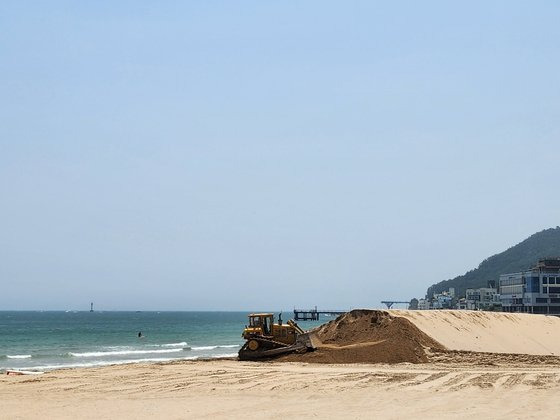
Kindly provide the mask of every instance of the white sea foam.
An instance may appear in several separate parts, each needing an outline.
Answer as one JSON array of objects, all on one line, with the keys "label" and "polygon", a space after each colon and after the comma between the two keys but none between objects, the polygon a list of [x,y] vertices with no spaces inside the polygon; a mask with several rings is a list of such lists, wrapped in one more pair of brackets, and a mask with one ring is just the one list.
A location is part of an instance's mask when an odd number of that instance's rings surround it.
[{"label": "white sea foam", "polygon": [[180,347],[187,346],[188,344],[188,343],[183,341],[183,342],[174,343],[162,344],[161,347]]},{"label": "white sea foam", "polygon": [[238,353],[230,353],[226,354],[222,354],[213,356],[212,358],[228,358],[237,357],[238,355]]},{"label": "white sea foam", "polygon": [[188,345],[188,343],[184,341],[182,342],[173,343],[161,344],[150,344],[147,346],[152,347],[166,347],[164,348],[171,347],[183,347]]},{"label": "white sea foam", "polygon": [[178,360],[173,358],[146,358],[144,359],[124,360],[102,361],[98,361],[86,363],[53,364],[51,365],[35,366],[30,369],[43,370],[63,369],[70,368],[95,367],[107,366],[112,365],[127,364],[147,362],[165,362],[167,361]]},{"label": "white sea foam", "polygon": [[182,347],[177,349],[164,349],[152,350],[148,349],[144,350],[132,350],[110,351],[87,352],[81,353],[76,353],[70,352],[69,355],[76,357],[80,357],[84,358],[91,357],[121,356],[131,355],[150,354],[159,354],[178,353],[183,351]]},{"label": "white sea foam", "polygon": [[[156,362],[165,362],[185,360],[193,360],[204,359],[205,357],[190,356],[192,357],[170,358],[149,358],[113,360],[109,361],[105,360],[96,361],[80,363],[56,364],[37,366],[30,367],[25,369],[32,370],[46,370],[89,367],[99,367],[113,365],[115,365],[145,363]],[[209,358],[236,357],[238,353],[217,355]]]},{"label": "white sea foam", "polygon": [[197,351],[213,350],[221,348],[235,348],[240,347],[240,346],[236,344],[234,345],[225,345],[205,346],[200,346],[196,347],[196,346],[191,348],[192,350]]},{"label": "white sea foam", "polygon": [[30,358],[33,356],[31,355],[6,355],[7,358],[12,359],[25,359]]}]

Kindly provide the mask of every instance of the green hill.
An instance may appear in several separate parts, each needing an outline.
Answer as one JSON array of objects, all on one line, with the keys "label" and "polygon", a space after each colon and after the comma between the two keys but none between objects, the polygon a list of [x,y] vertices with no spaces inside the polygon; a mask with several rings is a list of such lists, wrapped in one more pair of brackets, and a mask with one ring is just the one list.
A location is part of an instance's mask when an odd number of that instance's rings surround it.
[{"label": "green hill", "polygon": [[487,287],[488,281],[493,280],[497,281],[500,274],[518,272],[530,268],[535,265],[539,258],[560,256],[560,227],[548,229],[534,234],[520,243],[512,247],[501,253],[492,256],[483,261],[477,268],[457,277],[437,283],[428,288],[427,293],[429,298],[435,293],[439,293],[443,291],[447,291],[450,287],[454,287],[457,296],[463,297],[467,288],[472,288]]}]

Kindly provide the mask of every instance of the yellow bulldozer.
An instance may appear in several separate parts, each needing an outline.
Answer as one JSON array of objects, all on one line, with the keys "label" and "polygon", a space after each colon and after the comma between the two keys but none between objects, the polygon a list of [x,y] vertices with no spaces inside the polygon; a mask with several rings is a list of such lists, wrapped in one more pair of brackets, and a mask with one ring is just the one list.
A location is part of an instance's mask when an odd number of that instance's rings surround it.
[{"label": "yellow bulldozer", "polygon": [[294,321],[290,320],[285,324],[282,323],[281,314],[279,316],[278,323],[274,324],[274,314],[270,313],[253,313],[249,315],[249,324],[245,326],[242,336],[246,341],[239,351],[239,360],[253,360],[271,358],[283,354],[294,352],[299,352],[301,353],[314,350],[310,335],[300,328]]}]

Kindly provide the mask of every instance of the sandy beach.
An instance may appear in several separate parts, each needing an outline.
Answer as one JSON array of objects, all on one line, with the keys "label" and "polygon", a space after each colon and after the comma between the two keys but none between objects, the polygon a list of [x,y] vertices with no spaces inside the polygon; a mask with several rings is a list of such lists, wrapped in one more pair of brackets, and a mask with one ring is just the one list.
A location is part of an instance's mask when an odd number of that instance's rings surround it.
[{"label": "sandy beach", "polygon": [[553,365],[511,362],[494,365],[473,365],[471,361],[460,363],[401,364],[396,365],[376,364],[332,365],[292,363],[252,363],[229,360],[189,362],[160,365],[135,365],[113,366],[94,369],[74,369],[52,372],[39,376],[2,376],[0,380],[1,419],[54,419],[165,418],[172,419],[195,418],[243,418],[257,415],[261,418],[412,418],[436,415],[440,418],[470,418],[475,415],[491,418],[522,418],[553,417],[557,409],[556,396],[560,386],[560,365]]},{"label": "sandy beach", "polygon": [[[560,387],[560,371],[559,342],[550,336],[559,320],[551,317],[509,314],[450,311],[424,312],[354,311],[326,325],[316,334],[322,341],[316,352],[286,357],[273,362],[241,362],[230,359],[206,361],[185,361],[160,364],[136,364],[53,371],[40,375],[0,376],[1,418],[14,419],[51,418],[55,419],[162,418],[243,418],[249,416],[264,418],[404,418],[434,416],[441,418],[470,418],[476,415],[488,418],[531,418],[556,416],[557,405],[555,397]],[[500,334],[491,334],[497,328],[522,337],[514,342],[504,342]],[[355,360],[361,363],[340,363],[341,360]],[[363,363],[368,360],[389,362]]]}]

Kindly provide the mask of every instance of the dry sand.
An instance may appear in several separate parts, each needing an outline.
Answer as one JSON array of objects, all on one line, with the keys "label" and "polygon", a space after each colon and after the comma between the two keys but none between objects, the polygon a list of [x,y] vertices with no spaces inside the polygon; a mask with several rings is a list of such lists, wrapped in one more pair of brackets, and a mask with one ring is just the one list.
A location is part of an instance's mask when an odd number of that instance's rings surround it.
[{"label": "dry sand", "polygon": [[[427,313],[411,312],[363,311],[339,319],[325,326],[319,335],[323,343],[317,352],[336,357],[364,357],[369,353],[391,351],[400,346],[406,347],[395,360],[412,357],[414,363],[339,364],[290,362],[243,362],[223,360],[144,365],[124,365],[99,368],[60,370],[37,376],[0,376],[0,418],[12,419],[141,418],[290,418],[386,418],[393,419],[435,416],[439,418],[470,418],[477,415],[486,418],[558,418],[556,395],[560,390],[560,357],[545,355],[559,351],[558,340],[546,338],[557,321],[553,318],[505,314],[492,314],[433,312]],[[507,329],[519,325],[529,334],[522,336],[524,344],[502,340],[507,334],[492,335],[494,319]],[[507,346],[500,354],[487,352],[497,346]],[[310,356],[301,354],[300,361]],[[402,338],[410,333],[408,342]],[[520,354],[512,354],[511,347]],[[460,338],[465,333],[470,339]],[[470,343],[473,336],[477,345]]]},{"label": "dry sand", "polygon": [[1,419],[79,419],[154,418],[178,419],[195,418],[324,418],[389,419],[430,417],[447,418],[471,418],[476,415],[486,418],[555,418],[557,414],[557,396],[560,389],[560,364],[554,366],[512,363],[496,366],[439,363],[394,365],[378,364],[335,365],[291,363],[255,363],[220,360],[211,362],[190,362],[162,365],[132,365],[51,372],[38,377],[4,376],[0,378]]},{"label": "dry sand", "polygon": [[512,353],[538,355],[553,355],[560,356],[560,317],[541,315],[492,312],[447,310],[443,311],[404,311],[392,310],[390,314],[408,319],[423,332],[450,350],[459,350],[479,352]]}]

